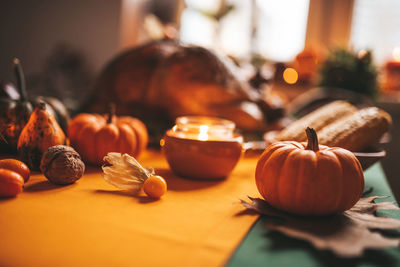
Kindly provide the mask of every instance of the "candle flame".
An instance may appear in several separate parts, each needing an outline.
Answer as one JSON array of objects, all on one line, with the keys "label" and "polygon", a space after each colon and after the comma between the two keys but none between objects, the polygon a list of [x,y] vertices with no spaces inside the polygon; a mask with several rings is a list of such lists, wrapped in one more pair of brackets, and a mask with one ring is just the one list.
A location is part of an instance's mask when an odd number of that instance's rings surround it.
[{"label": "candle flame", "polygon": [[198,140],[202,140],[203,141],[208,140],[208,132],[209,126],[205,125],[200,125],[199,129]]},{"label": "candle flame", "polygon": [[392,56],[393,54],[393,58],[396,62],[400,62],[400,46],[398,46],[394,48],[393,51]]}]

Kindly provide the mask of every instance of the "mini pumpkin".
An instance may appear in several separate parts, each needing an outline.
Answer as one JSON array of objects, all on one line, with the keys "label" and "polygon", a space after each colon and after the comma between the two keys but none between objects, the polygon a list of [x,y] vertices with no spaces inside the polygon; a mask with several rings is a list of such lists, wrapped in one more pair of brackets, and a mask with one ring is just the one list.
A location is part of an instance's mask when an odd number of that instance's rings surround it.
[{"label": "mini pumpkin", "polygon": [[339,213],[349,209],[358,201],[362,194],[364,186],[364,178],[362,168],[358,160],[353,153],[342,148],[319,145],[316,133],[312,128],[306,128],[308,143],[300,143],[292,141],[277,142],[269,146],[262,154],[257,164],[255,175],[256,185],[261,195],[271,206],[288,212],[303,215],[325,215]]},{"label": "mini pumpkin", "polygon": [[68,133],[71,146],[75,148],[85,162],[98,165],[103,163],[103,158],[110,152],[126,153],[136,158],[146,147],[148,142],[148,135],[146,127],[141,121],[135,118],[127,116],[123,116],[119,117],[115,116],[114,105],[111,105],[109,114],[105,116],[98,114],[94,114],[82,113],[73,118],[70,123],[68,129]]}]

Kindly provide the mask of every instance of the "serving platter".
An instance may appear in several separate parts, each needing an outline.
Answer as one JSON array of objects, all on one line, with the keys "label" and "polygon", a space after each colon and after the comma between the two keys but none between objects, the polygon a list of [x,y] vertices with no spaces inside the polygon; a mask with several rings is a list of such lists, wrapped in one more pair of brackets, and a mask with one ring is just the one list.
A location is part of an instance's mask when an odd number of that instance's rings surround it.
[{"label": "serving platter", "polygon": [[[386,151],[377,147],[371,147],[366,150],[359,152],[353,152],[354,154],[360,162],[361,165],[364,171],[382,159],[386,156]],[[270,131],[265,133],[263,137],[264,141],[252,141],[244,143],[244,148],[247,154],[262,153],[268,145],[272,144],[275,140],[274,138],[279,131]]]}]

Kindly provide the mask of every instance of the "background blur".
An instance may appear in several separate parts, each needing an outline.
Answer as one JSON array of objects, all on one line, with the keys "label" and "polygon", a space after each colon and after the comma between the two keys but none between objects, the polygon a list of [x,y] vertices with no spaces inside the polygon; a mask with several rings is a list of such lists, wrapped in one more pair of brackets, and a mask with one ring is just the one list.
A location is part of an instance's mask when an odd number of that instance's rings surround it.
[{"label": "background blur", "polygon": [[[394,121],[392,144],[387,147],[388,155],[398,155],[400,148],[400,129],[397,122],[400,115],[400,0],[282,0],[278,1],[270,0],[87,0],[83,1],[23,0],[1,0],[0,33],[1,38],[0,61],[0,80],[15,82],[11,61],[15,56],[21,59],[26,75],[29,93],[33,95],[58,96],[71,111],[79,106],[79,99],[89,98],[92,83],[105,64],[121,52],[150,39],[149,29],[158,21],[145,19],[147,14],[155,14],[162,23],[175,25],[183,42],[201,45],[240,60],[262,59],[270,64],[283,82],[278,83],[279,89],[286,88],[285,94],[290,99],[305,90],[304,84],[299,83],[302,73],[308,83],[305,88],[316,86],[309,77],[314,74],[317,61],[337,46],[356,51],[371,50],[373,62],[378,69],[380,82],[386,70],[385,82],[379,84],[386,85],[387,91],[383,90],[375,103],[391,113]],[[400,182],[396,182],[399,173],[394,160],[384,159],[383,164],[393,165],[385,168],[392,186],[400,188]],[[297,75],[285,79],[282,75],[284,69],[298,63]]]},{"label": "background blur", "polygon": [[[344,45],[358,49],[373,49],[375,61],[379,64],[390,58],[393,48],[400,44],[400,1],[392,0],[340,0],[336,1],[310,0],[174,0],[108,0],[64,1],[38,0],[34,1],[24,0],[2,0],[0,4],[2,12],[0,19],[0,32],[2,39],[0,54],[0,79],[12,80],[11,62],[13,57],[19,57],[23,62],[27,75],[31,75],[42,71],[48,59],[63,45],[82,56],[90,69],[91,73],[97,73],[101,67],[117,53],[126,48],[146,40],[143,28],[143,18],[146,13],[155,13],[163,20],[180,26],[181,39],[186,42],[198,44],[211,48],[219,49],[228,54],[244,58],[251,53],[257,53],[272,61],[291,61],[306,45],[328,50],[332,45]],[[231,11],[217,21],[211,16],[216,13],[221,4],[234,7]]]}]

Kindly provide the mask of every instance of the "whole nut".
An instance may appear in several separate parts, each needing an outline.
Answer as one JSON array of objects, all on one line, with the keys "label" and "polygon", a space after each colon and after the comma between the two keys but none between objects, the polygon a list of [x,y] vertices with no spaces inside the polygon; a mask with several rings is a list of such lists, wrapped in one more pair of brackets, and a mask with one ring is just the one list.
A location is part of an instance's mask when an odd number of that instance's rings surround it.
[{"label": "whole nut", "polygon": [[49,148],[43,155],[41,162],[40,168],[42,172],[49,181],[55,184],[64,185],[73,183],[77,180],[80,179],[84,172],[85,166],[80,156],[72,147],[61,145],[57,145]]}]

